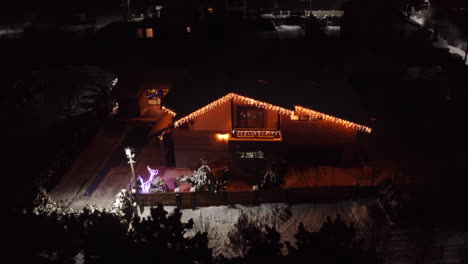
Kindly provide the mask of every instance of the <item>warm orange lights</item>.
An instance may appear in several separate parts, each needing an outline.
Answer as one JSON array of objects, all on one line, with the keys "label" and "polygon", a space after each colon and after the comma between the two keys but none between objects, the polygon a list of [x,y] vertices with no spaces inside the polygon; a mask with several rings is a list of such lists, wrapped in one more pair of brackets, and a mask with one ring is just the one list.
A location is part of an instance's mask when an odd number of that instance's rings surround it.
[{"label": "warm orange lights", "polygon": [[[234,93],[230,93],[199,109],[186,116],[183,117],[174,122],[174,127],[176,128],[213,109],[231,100],[235,102],[241,103],[268,110],[278,111],[280,114],[289,116],[291,120],[299,120],[300,115],[306,115],[310,116],[310,119],[325,120],[339,124],[349,128],[355,129],[362,132],[371,133],[372,129],[368,127],[361,125],[342,119],[319,112],[306,108],[300,106],[296,106],[294,111],[246,97]],[[174,115],[176,114],[168,109],[163,107],[163,110]]]},{"label": "warm orange lights", "polygon": [[154,37],[153,32],[153,28],[146,28],[146,37],[148,38],[152,38]]},{"label": "warm orange lights", "polygon": [[162,105],[162,110],[167,113],[173,116],[176,116],[176,113],[173,111],[163,106]]},{"label": "warm orange lights", "polygon": [[218,133],[217,135],[216,133],[216,138],[220,141],[225,141],[229,140],[229,135],[228,133],[224,134],[222,134]]},{"label": "warm orange lights", "polygon": [[281,136],[281,131],[279,130],[264,130],[238,129],[234,129],[233,128],[232,133],[235,137],[263,137],[280,138]]},{"label": "warm orange lights", "polygon": [[268,110],[272,110],[277,111],[281,114],[288,115],[292,115],[293,111],[284,108],[259,101],[233,93],[230,93],[226,95],[201,108],[182,118],[174,122],[174,127],[178,127],[200,115],[201,115],[227,102],[232,99],[236,102],[238,102],[254,106],[258,108],[262,108]]},{"label": "warm orange lights", "polygon": [[319,112],[306,108],[299,106],[295,106],[295,114],[299,113],[304,114],[310,115],[313,119],[317,119],[321,118],[321,119],[329,121],[340,124],[346,127],[355,129],[362,132],[371,133],[372,129],[368,127],[361,125],[342,119],[335,117]]}]

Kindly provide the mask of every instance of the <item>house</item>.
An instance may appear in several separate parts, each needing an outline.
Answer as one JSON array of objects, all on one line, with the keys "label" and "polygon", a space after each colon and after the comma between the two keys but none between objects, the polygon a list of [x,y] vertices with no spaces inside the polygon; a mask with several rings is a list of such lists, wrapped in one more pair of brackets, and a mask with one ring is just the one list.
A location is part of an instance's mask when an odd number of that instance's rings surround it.
[{"label": "house", "polygon": [[119,115],[126,118],[147,117],[159,118],[162,112],[162,106],[164,98],[172,87],[176,77],[182,75],[183,70],[179,69],[148,69],[144,70],[138,69],[139,70],[123,71],[119,74],[119,80],[113,91],[113,95],[117,100],[119,108]]},{"label": "house", "polygon": [[[171,108],[177,115],[170,129],[165,131],[164,137],[172,138],[166,147],[173,149],[167,152],[174,156],[167,160],[175,160],[175,167],[195,167],[201,155],[206,154],[210,160],[227,163],[235,174],[246,176],[256,174],[264,168],[266,160],[273,162],[286,162],[293,165],[304,166],[359,167],[363,165],[360,158],[358,142],[361,134],[370,134],[372,128],[320,112],[305,106],[296,105],[290,108],[274,104],[241,94],[230,92],[190,111],[183,112],[189,103],[179,104],[182,114],[177,113],[179,109]],[[192,100],[191,106],[196,104],[198,99],[204,96],[185,97]]]}]

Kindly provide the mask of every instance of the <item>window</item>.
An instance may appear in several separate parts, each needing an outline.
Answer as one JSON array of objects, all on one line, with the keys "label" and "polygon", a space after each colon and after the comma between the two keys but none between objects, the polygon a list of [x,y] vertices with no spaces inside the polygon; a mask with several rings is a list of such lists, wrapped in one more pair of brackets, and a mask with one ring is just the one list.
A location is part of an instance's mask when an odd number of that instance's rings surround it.
[{"label": "window", "polygon": [[146,28],[146,37],[149,38],[153,38],[153,28]]},{"label": "window", "polygon": [[164,93],[163,89],[147,89],[146,96],[147,94],[147,101],[148,105],[159,105],[161,104],[161,100],[165,93]]},{"label": "window", "polygon": [[260,159],[264,158],[264,153],[262,151],[258,151],[256,152],[236,152],[236,156],[239,158],[244,159]]},{"label": "window", "polygon": [[290,118],[290,120],[295,121],[319,121],[323,119],[322,115],[317,117],[305,115],[291,115]]},{"label": "window", "polygon": [[255,108],[243,107],[239,107],[237,112],[238,116],[238,126],[236,127],[243,128],[263,128],[264,126],[264,119],[265,113],[264,109]]},{"label": "window", "polygon": [[137,38],[142,38],[143,36],[143,29],[141,28],[137,28],[136,30],[136,34]]}]

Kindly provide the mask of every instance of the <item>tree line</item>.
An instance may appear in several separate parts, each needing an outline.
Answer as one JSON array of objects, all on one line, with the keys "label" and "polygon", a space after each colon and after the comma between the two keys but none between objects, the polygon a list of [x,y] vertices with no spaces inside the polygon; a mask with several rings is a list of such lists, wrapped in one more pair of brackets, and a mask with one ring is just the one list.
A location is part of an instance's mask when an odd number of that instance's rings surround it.
[{"label": "tree line", "polygon": [[267,263],[379,263],[375,249],[362,249],[355,240],[356,231],[353,224],[348,225],[337,216],[334,221],[329,217],[318,231],[314,232],[307,230],[301,222],[298,227],[295,246],[290,242],[281,242],[281,236],[275,227],[250,222],[247,216],[241,214],[228,237],[231,246],[241,254],[237,257],[229,258],[222,255],[214,256],[208,245],[209,239],[206,230],[193,232],[194,224],[192,219],[185,223],[181,221],[182,213],[177,208],[170,214],[161,205],[151,208],[149,216],[143,219],[134,210],[132,197],[127,193],[120,193],[112,209],[105,210],[89,207],[79,210],[62,209],[50,199],[45,191],[39,191],[34,203],[28,208],[16,211],[11,219],[14,223],[8,245],[15,249],[10,252],[19,263],[75,263],[77,255],[86,263],[165,263],[260,263],[260,261]]}]

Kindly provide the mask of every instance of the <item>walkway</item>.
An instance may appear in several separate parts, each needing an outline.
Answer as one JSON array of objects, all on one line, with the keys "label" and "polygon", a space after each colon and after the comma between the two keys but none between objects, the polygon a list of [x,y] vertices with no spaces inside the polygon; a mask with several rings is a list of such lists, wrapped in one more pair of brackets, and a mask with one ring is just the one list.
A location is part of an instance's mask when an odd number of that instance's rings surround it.
[{"label": "walkway", "polygon": [[88,189],[94,184],[96,179],[105,176],[112,166],[122,161],[115,159],[116,155],[114,155],[122,144],[126,131],[124,123],[110,121],[104,125],[92,141],[82,152],[71,168],[63,177],[60,182],[52,191],[52,198],[57,201],[68,207],[79,207],[82,203],[78,202],[85,194]]}]

